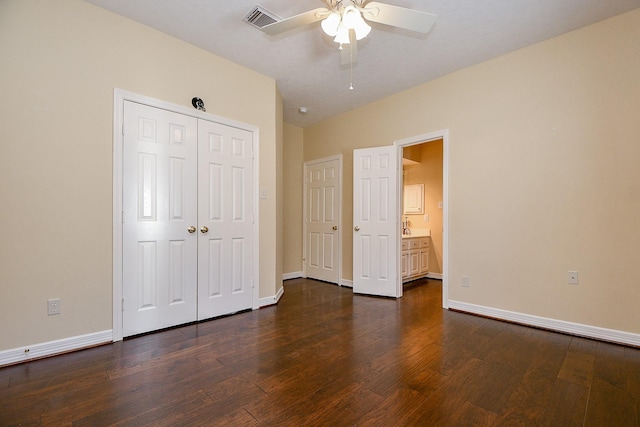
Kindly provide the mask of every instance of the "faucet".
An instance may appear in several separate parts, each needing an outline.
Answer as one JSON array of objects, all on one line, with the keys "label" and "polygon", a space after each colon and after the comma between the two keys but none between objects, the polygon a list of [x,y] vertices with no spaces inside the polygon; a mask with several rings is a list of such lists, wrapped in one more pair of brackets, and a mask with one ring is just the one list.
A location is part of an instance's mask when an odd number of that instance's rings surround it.
[{"label": "faucet", "polygon": [[402,222],[402,234],[405,235],[410,235],[411,233],[411,231],[409,227],[409,222],[408,217],[405,217],[405,221]]}]

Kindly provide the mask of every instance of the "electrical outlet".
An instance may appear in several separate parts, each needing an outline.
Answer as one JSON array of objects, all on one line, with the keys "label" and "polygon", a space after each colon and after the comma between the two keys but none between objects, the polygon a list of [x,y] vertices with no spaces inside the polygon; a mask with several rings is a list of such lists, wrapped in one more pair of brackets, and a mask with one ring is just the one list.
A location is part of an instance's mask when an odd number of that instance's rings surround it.
[{"label": "electrical outlet", "polygon": [[49,299],[48,302],[48,315],[56,315],[61,313],[61,302],[60,298],[57,298],[53,299]]},{"label": "electrical outlet", "polygon": [[425,214],[423,218],[424,223],[425,222],[429,222],[429,215],[427,214]]},{"label": "electrical outlet", "polygon": [[578,272],[576,271],[568,271],[568,284],[578,285],[579,283],[578,276]]},{"label": "electrical outlet", "polygon": [[469,287],[470,281],[469,276],[467,276],[463,275],[462,278],[461,283],[462,287]]}]

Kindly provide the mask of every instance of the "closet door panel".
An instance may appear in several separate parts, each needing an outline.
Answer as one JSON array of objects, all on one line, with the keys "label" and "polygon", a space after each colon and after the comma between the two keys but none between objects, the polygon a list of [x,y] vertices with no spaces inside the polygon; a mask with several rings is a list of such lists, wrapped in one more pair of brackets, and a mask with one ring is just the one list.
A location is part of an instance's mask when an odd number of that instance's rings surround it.
[{"label": "closet door panel", "polygon": [[123,336],[129,336],[190,322],[196,320],[197,296],[197,236],[189,231],[189,227],[197,225],[197,119],[153,107],[125,101],[124,110],[123,209]]},{"label": "closet door panel", "polygon": [[[215,287],[200,287],[198,298],[198,319],[200,320],[232,313],[252,307],[253,297],[253,276],[252,265],[254,208],[253,203],[253,144],[251,132],[199,119],[198,126],[199,149],[198,158],[199,169],[198,206],[199,218],[198,273],[202,283],[216,284]],[[217,255],[211,256],[214,245]]]}]

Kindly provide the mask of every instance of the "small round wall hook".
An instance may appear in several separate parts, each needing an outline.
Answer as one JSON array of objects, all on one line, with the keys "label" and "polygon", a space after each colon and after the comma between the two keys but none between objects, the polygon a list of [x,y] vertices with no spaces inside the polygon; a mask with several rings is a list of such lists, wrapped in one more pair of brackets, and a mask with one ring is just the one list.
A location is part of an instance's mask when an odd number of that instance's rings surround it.
[{"label": "small round wall hook", "polygon": [[206,112],[206,109],[204,105],[204,101],[200,98],[199,97],[195,97],[192,99],[192,103],[193,107],[204,112]]}]

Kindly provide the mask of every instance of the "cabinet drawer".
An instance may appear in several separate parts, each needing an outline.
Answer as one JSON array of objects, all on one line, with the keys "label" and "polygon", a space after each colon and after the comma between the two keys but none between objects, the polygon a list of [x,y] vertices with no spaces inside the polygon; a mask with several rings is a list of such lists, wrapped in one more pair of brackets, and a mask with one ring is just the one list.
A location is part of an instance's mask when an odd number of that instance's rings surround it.
[{"label": "cabinet drawer", "polygon": [[410,242],[410,244],[409,248],[412,249],[419,249],[420,247],[420,240],[416,239],[412,239],[408,242]]},{"label": "cabinet drawer", "polygon": [[405,251],[409,249],[409,241],[406,239],[402,239],[402,251]]},{"label": "cabinet drawer", "polygon": [[423,248],[429,248],[430,244],[428,237],[420,240],[420,247]]}]

